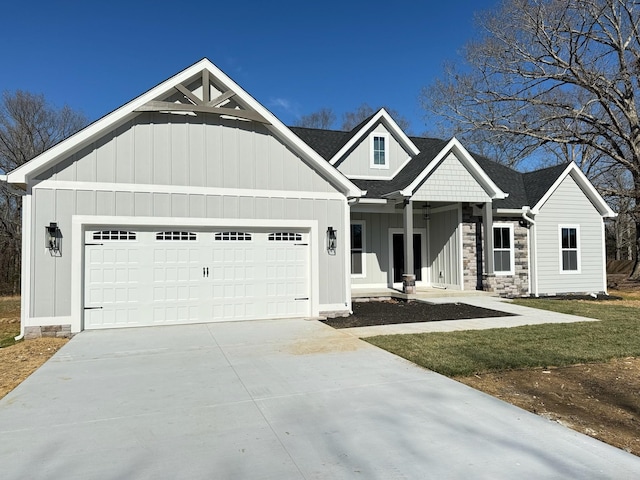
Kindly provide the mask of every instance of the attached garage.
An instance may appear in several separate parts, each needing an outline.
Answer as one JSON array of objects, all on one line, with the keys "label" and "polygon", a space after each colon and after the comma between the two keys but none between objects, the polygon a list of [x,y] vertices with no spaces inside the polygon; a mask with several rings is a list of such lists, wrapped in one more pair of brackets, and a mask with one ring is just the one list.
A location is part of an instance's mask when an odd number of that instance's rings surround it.
[{"label": "attached garage", "polygon": [[84,329],[97,329],[130,326],[165,325],[206,322],[311,316],[310,248],[308,231],[291,229],[218,229],[212,230],[144,229],[119,226],[85,230],[84,261]]},{"label": "attached garage", "polygon": [[[23,188],[22,334],[33,338],[49,332],[77,333],[82,330],[276,318],[315,318],[326,312],[350,311],[349,240],[349,199],[360,196],[363,192],[207,59],[203,59],[43,153],[9,175],[9,182]],[[328,237],[337,233],[339,239],[329,247]]]}]

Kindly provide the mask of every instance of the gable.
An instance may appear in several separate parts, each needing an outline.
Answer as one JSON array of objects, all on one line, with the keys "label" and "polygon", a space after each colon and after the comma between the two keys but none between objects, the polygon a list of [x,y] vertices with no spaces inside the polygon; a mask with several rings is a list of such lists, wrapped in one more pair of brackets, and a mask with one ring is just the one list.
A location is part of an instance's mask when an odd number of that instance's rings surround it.
[{"label": "gable", "polygon": [[559,175],[553,184],[532,208],[532,213],[537,214],[555,193],[565,182],[567,178],[571,178],[577,189],[574,194],[576,198],[580,196],[592,204],[601,216],[614,219],[617,215],[608,205],[585,175],[575,163],[570,163],[565,169],[563,173]]},{"label": "gable", "polygon": [[450,153],[431,173],[415,192],[412,197],[413,200],[436,201],[471,202],[486,202],[492,199],[469,171],[466,166],[462,164],[455,154]]},{"label": "gable", "polygon": [[[350,178],[367,179],[391,179],[405,165],[410,158],[410,152],[399,142],[394,133],[380,121],[367,133],[361,136],[359,140],[335,165],[339,171]],[[385,166],[374,165],[373,158],[373,138],[384,138],[385,148]]]},{"label": "gable", "polygon": [[[332,167],[273,115],[208,60],[203,59],[94,123],[7,175],[9,182],[24,185],[37,176],[47,171],[51,172],[59,162],[69,162],[69,157],[87,149],[92,149],[92,145],[103,140],[120,127],[130,123],[141,124],[140,119],[148,119],[151,113],[153,118],[167,116],[159,124],[181,123],[179,119],[196,119],[194,123],[215,123],[224,124],[228,121],[251,124],[254,129],[264,128],[295,156],[320,175],[336,189],[349,197],[357,197],[362,194],[357,187]],[[243,148],[232,144],[228,148]],[[253,155],[261,155],[258,150]],[[216,119],[211,122],[209,117]]]}]

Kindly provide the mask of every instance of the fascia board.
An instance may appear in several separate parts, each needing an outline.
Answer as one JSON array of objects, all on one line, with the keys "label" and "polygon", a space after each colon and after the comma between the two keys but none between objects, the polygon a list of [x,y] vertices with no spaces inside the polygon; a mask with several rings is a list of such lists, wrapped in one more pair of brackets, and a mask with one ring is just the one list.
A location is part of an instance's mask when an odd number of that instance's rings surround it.
[{"label": "fascia board", "polygon": [[484,171],[457,139],[454,136],[447,144],[434,158],[414,181],[402,191],[403,196],[409,197],[413,195],[415,191],[423,182],[426,178],[440,163],[450,152],[454,152],[458,158],[471,172],[492,199],[505,199],[508,195],[499,188]]},{"label": "fascia board", "polygon": [[581,170],[576,163],[571,162],[538,202],[530,211],[537,215],[542,207],[559,187],[569,174],[571,176],[589,199],[593,202],[596,208],[601,215],[606,218],[614,218],[619,215],[611,209],[604,199],[599,193]]},{"label": "fascia board", "polygon": [[63,155],[85,144],[116,125],[135,115],[135,110],[171,89],[176,85],[185,82],[206,68],[212,74],[215,81],[221,84],[225,89],[233,91],[240,102],[246,107],[252,109],[260,114],[268,121],[267,128],[277,135],[302,156],[308,160],[342,191],[348,197],[362,197],[362,192],[340,172],[331,166],[264,107],[209,60],[205,58],[149,90],[145,93],[105,116],[8,174],[9,183],[26,184],[29,178],[45,170]]},{"label": "fascia board", "polygon": [[389,129],[391,134],[398,139],[405,149],[407,149],[412,155],[416,155],[420,152],[417,147],[402,130],[384,108],[382,108],[329,160],[330,165],[334,165],[356,144],[362,141],[366,133],[379,121],[383,121]]},{"label": "fascia board", "polygon": [[105,131],[130,117],[134,116],[134,110],[140,107],[170,89],[176,84],[184,82],[205,68],[210,68],[214,66],[207,59],[203,59],[179,73],[154,87],[143,94],[89,125],[75,134],[59,143],[28,162],[9,173],[9,183],[27,183],[28,178],[46,169],[62,155],[88,142]]}]

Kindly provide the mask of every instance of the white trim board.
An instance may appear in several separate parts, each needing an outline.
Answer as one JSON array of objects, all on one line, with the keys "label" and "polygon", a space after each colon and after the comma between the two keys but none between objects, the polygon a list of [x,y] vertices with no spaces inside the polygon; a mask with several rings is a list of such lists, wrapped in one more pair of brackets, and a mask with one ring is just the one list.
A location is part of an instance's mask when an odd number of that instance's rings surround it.
[{"label": "white trim board", "polygon": [[44,189],[88,191],[106,191],[140,193],[159,193],[222,196],[245,197],[286,198],[313,199],[335,199],[344,200],[345,196],[338,192],[318,192],[298,191],[276,190],[203,187],[172,185],[140,184],[95,182],[58,181],[45,180],[32,186],[33,190]]}]

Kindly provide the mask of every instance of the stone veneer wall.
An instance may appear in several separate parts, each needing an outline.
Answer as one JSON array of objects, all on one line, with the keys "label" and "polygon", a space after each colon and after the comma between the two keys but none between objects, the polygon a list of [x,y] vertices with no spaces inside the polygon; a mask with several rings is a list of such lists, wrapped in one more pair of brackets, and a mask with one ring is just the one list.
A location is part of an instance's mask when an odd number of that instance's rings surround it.
[{"label": "stone veneer wall", "polygon": [[527,228],[519,226],[519,219],[509,218],[494,218],[494,222],[509,223],[514,224],[514,239],[515,275],[485,275],[483,269],[483,238],[482,217],[473,216],[471,206],[464,206],[463,211],[463,223],[462,227],[463,249],[464,287],[467,290],[482,290],[494,292],[501,296],[510,297],[528,295],[529,287]]},{"label": "stone veneer wall", "polygon": [[50,326],[33,326],[25,327],[25,332],[24,337],[26,340],[44,337],[72,338],[71,329],[71,325],[52,325]]}]

